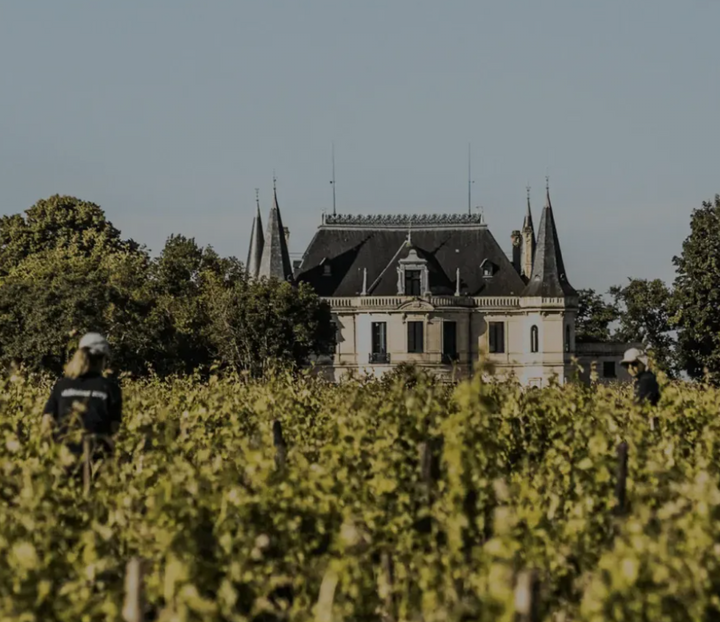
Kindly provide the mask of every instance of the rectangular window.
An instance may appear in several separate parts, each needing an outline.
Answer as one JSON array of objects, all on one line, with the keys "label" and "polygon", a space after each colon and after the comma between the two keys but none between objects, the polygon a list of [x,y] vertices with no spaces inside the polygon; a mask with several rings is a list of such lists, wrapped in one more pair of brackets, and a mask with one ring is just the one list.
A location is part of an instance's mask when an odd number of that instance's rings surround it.
[{"label": "rectangular window", "polygon": [[421,296],[421,270],[405,270],[405,295],[412,296]]},{"label": "rectangular window", "polygon": [[489,353],[505,353],[505,347],[504,322],[489,322],[488,326],[489,336]]},{"label": "rectangular window", "polygon": [[443,362],[449,362],[457,360],[457,323],[454,321],[443,321],[443,328],[442,355]]},{"label": "rectangular window", "polygon": [[443,321],[443,354],[453,355],[457,353],[457,323],[454,321]]},{"label": "rectangular window", "polygon": [[387,343],[386,322],[373,322],[371,327],[372,335],[372,354],[385,354],[387,351]]},{"label": "rectangular window", "polygon": [[424,346],[423,338],[424,334],[424,323],[421,321],[411,321],[407,323],[407,351],[410,353],[422,353],[424,350],[423,346]]},{"label": "rectangular window", "polygon": [[603,378],[616,378],[616,365],[614,361],[603,361]]}]

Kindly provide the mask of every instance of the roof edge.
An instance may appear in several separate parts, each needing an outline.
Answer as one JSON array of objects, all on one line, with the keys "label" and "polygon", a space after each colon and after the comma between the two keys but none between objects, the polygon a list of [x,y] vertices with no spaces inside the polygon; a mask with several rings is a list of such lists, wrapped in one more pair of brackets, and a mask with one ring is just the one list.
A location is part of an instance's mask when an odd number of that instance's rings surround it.
[{"label": "roof edge", "polygon": [[369,215],[338,214],[336,215],[323,215],[322,226],[332,227],[339,226],[381,227],[385,228],[430,227],[435,228],[445,226],[472,225],[486,227],[482,214],[419,214]]}]

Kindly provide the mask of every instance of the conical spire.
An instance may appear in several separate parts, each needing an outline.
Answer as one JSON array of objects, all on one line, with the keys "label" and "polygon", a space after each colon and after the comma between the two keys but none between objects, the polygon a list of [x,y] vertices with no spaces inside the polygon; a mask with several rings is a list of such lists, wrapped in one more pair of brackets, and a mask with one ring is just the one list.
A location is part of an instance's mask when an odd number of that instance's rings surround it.
[{"label": "conical spire", "polygon": [[534,239],[534,229],[532,215],[530,199],[530,186],[526,186],[527,196],[527,209],[525,217],[523,223],[523,231],[528,230],[532,231]]},{"label": "conical spire", "polygon": [[536,241],[530,201],[530,186],[527,186],[527,209],[523,224],[522,233],[521,273],[521,274],[527,281],[530,277],[533,270],[533,265],[536,249]]},{"label": "conical spire", "polygon": [[260,264],[259,277],[273,277],[283,280],[291,280],[293,275],[286,238],[279,207],[277,196],[276,181],[274,180],[273,188],[274,192],[274,204],[270,212]]},{"label": "conical spire", "polygon": [[264,247],[264,236],[263,234],[258,190],[256,188],[256,214],[253,220],[248,257],[246,265],[246,272],[249,277],[255,278],[258,276]]},{"label": "conical spire", "polygon": [[543,210],[539,228],[537,243],[533,265],[532,275],[523,293],[524,296],[561,297],[576,295],[576,291],[569,283],[566,275],[551,203],[548,183],[546,187],[546,204]]}]

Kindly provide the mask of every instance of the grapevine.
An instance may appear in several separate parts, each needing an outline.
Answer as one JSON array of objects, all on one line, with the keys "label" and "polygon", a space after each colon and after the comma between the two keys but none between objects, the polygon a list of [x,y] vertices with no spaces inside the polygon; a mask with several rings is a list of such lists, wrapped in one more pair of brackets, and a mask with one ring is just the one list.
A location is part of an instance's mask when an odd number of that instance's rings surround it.
[{"label": "grapevine", "polygon": [[[720,422],[717,415],[718,392],[707,387],[668,384],[654,413],[633,403],[629,390],[571,384],[529,391],[509,382],[485,382],[479,377],[450,388],[422,376],[381,381],[354,380],[334,386],[310,375],[277,374],[259,381],[244,376],[124,381],[125,418],[112,456],[93,464],[90,493],[84,496],[82,477],[73,474],[73,456],[41,430],[41,413],[50,385],[47,379],[17,375],[0,380],[0,557],[0,620],[9,621],[121,620],[128,560],[141,560],[145,620],[394,620],[515,620],[517,584],[527,571],[537,578],[539,619],[588,621],[641,619],[700,620],[720,617]],[[627,446],[626,509],[617,511],[618,445]]]}]

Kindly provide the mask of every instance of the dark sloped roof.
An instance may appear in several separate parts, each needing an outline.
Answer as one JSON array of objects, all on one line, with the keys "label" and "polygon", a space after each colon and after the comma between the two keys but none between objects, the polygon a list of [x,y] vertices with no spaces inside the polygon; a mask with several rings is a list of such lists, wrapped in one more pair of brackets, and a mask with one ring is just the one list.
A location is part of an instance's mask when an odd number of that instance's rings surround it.
[{"label": "dark sloped roof", "polygon": [[290,261],[286,238],[278,203],[276,191],[274,197],[274,205],[270,212],[260,265],[259,276],[264,277],[274,277],[283,280],[287,280],[292,277],[292,266]]},{"label": "dark sloped roof", "polygon": [[253,220],[247,264],[246,265],[246,273],[252,277],[257,277],[260,269],[264,245],[264,237],[262,229],[262,222],[259,204],[258,203],[256,215]]},{"label": "dark sloped roof", "polygon": [[[525,284],[485,225],[473,217],[418,217],[415,221],[410,217],[351,217],[340,216],[327,219],[318,230],[306,251],[295,280],[310,283],[320,296],[355,296],[361,294],[363,279],[363,269],[367,269],[368,293],[376,296],[397,295],[397,262],[411,250],[405,244],[409,232],[406,222],[412,226],[412,244],[419,256],[428,262],[431,293],[438,295],[455,293],[456,268],[460,269],[461,293],[482,296],[520,295]],[[498,268],[491,278],[483,278],[479,265],[487,258]],[[325,271],[325,265],[329,265],[329,275]]]},{"label": "dark sloped roof", "polygon": [[576,291],[569,283],[565,269],[548,190],[546,206],[543,210],[538,235],[532,274],[523,294],[525,296],[559,297],[577,295]]},{"label": "dark sloped roof", "polygon": [[[404,241],[398,251],[377,279],[368,288],[368,295],[385,295],[385,292],[392,291],[397,294],[397,270],[401,260],[406,259],[412,250],[416,251],[418,258],[425,261],[428,269],[429,284],[431,292],[435,294],[453,294],[455,290],[455,273],[451,280],[445,273],[437,258],[414,244]],[[381,294],[376,294],[376,292],[384,292]]]}]

